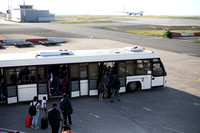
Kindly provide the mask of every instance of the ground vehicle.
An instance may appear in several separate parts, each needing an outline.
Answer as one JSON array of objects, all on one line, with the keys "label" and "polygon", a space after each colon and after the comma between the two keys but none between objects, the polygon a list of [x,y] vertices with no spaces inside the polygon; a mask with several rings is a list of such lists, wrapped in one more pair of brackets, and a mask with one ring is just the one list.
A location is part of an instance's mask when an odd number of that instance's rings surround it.
[{"label": "ground vehicle", "polygon": [[[149,89],[156,86],[166,86],[166,73],[163,65],[159,57],[156,53],[136,47],[127,47],[123,48],[115,49],[93,50],[78,50],[74,51],[64,50],[38,51],[34,51],[26,53],[10,54],[0,54],[0,68],[6,81],[4,89],[6,93],[7,99],[7,103],[13,103],[25,101],[32,100],[33,96],[37,95],[40,101],[43,96],[49,96],[50,94],[50,76],[53,75],[57,75],[52,71],[57,70],[55,71],[59,72],[58,78],[61,79],[67,78],[69,84],[67,84],[71,97],[77,97],[81,96],[90,95],[88,96],[98,95],[97,87],[100,80],[102,76],[100,72],[105,67],[110,66],[115,72],[118,76],[121,84],[120,92],[133,91],[139,89],[143,90],[145,89]],[[54,74],[49,74],[50,70]]]}]

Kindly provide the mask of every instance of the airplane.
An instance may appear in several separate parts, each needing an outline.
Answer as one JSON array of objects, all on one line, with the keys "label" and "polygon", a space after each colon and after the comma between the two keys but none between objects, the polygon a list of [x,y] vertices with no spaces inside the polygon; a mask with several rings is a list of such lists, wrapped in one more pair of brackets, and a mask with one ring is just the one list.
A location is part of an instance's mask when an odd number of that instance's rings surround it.
[{"label": "airplane", "polygon": [[144,16],[143,15],[144,12],[143,11],[135,12],[130,11],[126,11],[125,7],[123,5],[123,9],[124,9],[123,13],[127,13],[129,15],[133,15],[131,14],[136,15]]}]

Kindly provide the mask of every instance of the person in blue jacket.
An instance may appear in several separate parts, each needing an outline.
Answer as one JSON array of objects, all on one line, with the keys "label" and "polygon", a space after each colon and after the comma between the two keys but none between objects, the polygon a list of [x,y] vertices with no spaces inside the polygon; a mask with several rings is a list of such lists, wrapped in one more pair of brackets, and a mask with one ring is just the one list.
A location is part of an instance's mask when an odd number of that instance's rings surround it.
[{"label": "person in blue jacket", "polygon": [[63,119],[65,119],[64,123],[66,126],[67,122],[67,116],[68,118],[69,124],[71,125],[72,124],[71,115],[72,114],[66,114],[65,109],[66,106],[64,105],[68,104],[70,107],[72,105],[70,100],[69,100],[67,95],[65,92],[63,95],[63,98],[60,103],[60,108],[62,112],[63,116]]}]

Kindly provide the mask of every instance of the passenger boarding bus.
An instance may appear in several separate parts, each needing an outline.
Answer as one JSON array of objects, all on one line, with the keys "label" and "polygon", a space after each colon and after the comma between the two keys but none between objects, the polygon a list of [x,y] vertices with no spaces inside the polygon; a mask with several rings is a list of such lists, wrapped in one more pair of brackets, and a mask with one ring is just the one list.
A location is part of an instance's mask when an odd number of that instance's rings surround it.
[{"label": "passenger boarding bus", "polygon": [[72,51],[68,50],[53,50],[33,51],[25,53],[0,54],[0,76],[2,80],[1,85],[2,95],[4,95],[8,104],[32,100],[33,96],[38,96],[40,101],[45,95],[47,98],[59,95],[63,93],[68,93],[71,98],[83,96],[93,96],[98,95],[98,88],[99,82],[113,75],[117,75],[120,81],[121,86],[120,89],[120,93],[130,91],[150,89],[153,87],[162,86],[166,86],[167,79],[165,70],[160,58],[156,53],[137,47],[124,47],[126,48],[108,49],[84,50],[76,50]]}]

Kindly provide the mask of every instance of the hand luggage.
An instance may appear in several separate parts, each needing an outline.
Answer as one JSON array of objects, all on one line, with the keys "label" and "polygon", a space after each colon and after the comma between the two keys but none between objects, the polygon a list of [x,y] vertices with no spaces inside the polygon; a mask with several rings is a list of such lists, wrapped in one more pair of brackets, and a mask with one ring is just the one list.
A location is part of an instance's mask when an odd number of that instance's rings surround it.
[{"label": "hand luggage", "polygon": [[25,126],[27,127],[31,127],[32,123],[32,117],[31,116],[27,116],[25,119]]},{"label": "hand luggage", "polygon": [[68,131],[62,131],[62,133],[75,133],[75,132],[71,130],[66,130]]},{"label": "hand luggage", "polygon": [[48,128],[48,121],[47,117],[43,117],[41,120],[41,129],[45,129]]},{"label": "hand luggage", "polygon": [[62,125],[61,133],[74,133],[76,132],[72,131],[69,125]]}]

